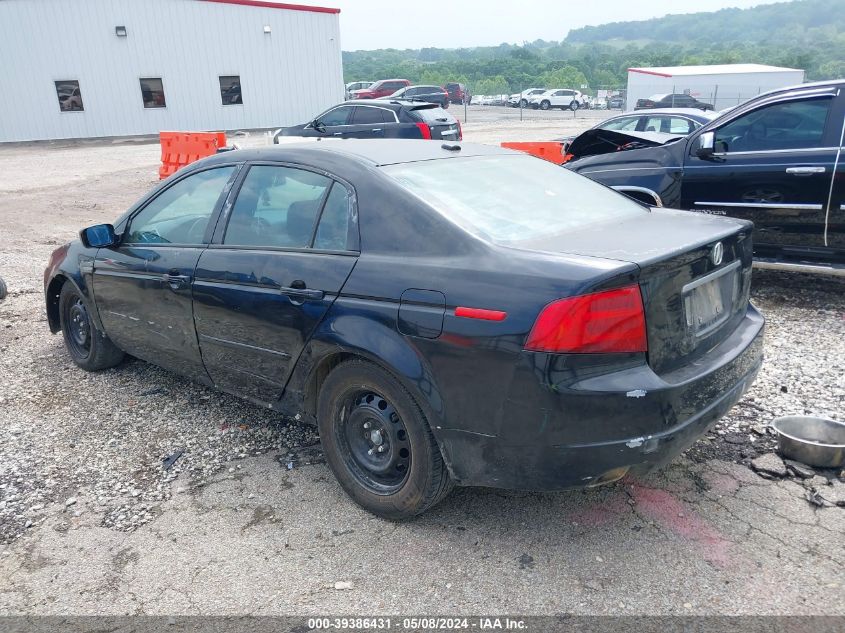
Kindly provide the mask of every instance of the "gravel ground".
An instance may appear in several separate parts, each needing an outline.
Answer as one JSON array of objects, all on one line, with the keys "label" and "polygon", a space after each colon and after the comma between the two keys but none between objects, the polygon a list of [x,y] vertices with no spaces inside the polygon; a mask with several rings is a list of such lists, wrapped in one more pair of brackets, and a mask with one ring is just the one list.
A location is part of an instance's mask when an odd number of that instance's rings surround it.
[{"label": "gravel ground", "polygon": [[[4,247],[0,255],[0,274],[9,286],[10,296],[0,303],[0,571],[3,557],[30,557],[27,542],[47,529],[62,534],[83,525],[113,533],[128,533],[160,520],[180,493],[203,495],[207,487],[264,472],[267,458],[294,473],[320,460],[318,440],[313,429],[195,384],[140,361],[128,361],[114,369],[93,375],[76,368],[65,354],[61,337],[49,335],[43,304],[41,275],[51,249],[73,237],[81,226],[111,220],[156,182],[157,144],[100,142],[0,147],[0,190],[5,202],[0,211]],[[842,420],[845,404],[845,280],[756,271],[752,299],[767,317],[766,361],[757,381],[740,403],[680,460],[689,481],[699,481],[701,468],[725,469],[730,461],[744,469],[776,445],[766,426],[774,416],[799,413],[818,414]],[[525,124],[497,119],[493,109],[472,117],[464,129],[468,140],[547,138],[552,128],[562,134],[593,124],[604,113],[582,113],[593,117],[538,119]],[[791,474],[797,488],[779,488],[794,495],[821,493],[818,513],[838,513],[838,531],[832,531],[840,545],[845,532],[842,509],[830,506],[845,498],[840,472],[820,471],[804,481]],[[499,503],[491,492],[458,491],[463,504]],[[373,522],[347,506],[341,495],[336,498],[353,525]],[[274,524],[276,514],[258,508],[252,517],[257,523]],[[246,145],[264,142],[258,134],[243,141]],[[819,562],[820,570],[833,559],[841,570],[842,557]],[[327,471],[322,466],[315,481],[324,482]],[[0,581],[0,613],[3,606],[3,587]],[[845,605],[841,602],[830,612],[841,612]],[[627,492],[633,506],[637,496]]]}]

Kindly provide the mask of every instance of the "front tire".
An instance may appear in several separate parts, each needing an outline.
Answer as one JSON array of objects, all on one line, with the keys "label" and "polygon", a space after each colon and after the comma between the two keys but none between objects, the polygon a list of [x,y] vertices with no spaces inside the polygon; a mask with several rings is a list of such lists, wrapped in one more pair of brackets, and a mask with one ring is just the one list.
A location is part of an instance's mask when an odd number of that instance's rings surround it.
[{"label": "front tire", "polygon": [[541,102],[540,107],[541,110],[549,110],[551,103],[545,100]]},{"label": "front tire", "polygon": [[116,366],[124,359],[124,353],[113,344],[109,338],[94,325],[86,300],[70,282],[65,282],[61,290],[59,302],[60,323],[66,348],[74,363],[87,371],[97,371]]},{"label": "front tire", "polygon": [[352,359],[341,364],[328,375],[320,391],[317,415],[319,432],[326,459],[333,473],[349,496],[367,511],[389,520],[405,520],[425,512],[444,498],[452,488],[452,481],[423,411],[396,378],[370,362]]}]

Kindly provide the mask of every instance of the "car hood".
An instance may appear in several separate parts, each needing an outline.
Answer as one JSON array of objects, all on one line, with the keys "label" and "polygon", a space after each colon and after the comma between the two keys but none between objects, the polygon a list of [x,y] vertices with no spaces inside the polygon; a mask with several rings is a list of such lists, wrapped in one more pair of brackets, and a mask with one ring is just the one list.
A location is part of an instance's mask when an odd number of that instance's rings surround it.
[{"label": "car hood", "polygon": [[655,132],[624,132],[594,128],[586,131],[572,140],[567,150],[572,156],[572,160],[584,157],[626,150],[660,146],[681,139],[684,135]]}]

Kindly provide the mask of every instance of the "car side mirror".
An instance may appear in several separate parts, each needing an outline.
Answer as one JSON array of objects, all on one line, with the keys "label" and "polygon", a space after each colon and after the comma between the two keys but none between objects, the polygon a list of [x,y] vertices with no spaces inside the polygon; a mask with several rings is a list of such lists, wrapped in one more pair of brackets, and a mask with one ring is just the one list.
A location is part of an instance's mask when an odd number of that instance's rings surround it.
[{"label": "car side mirror", "polygon": [[709,158],[714,154],[715,148],[715,132],[711,131],[702,133],[698,138],[698,146],[696,150],[696,155],[700,158]]},{"label": "car side mirror", "polygon": [[325,133],[326,129],[325,125],[318,119],[314,119],[310,124],[313,129],[320,133]]},{"label": "car side mirror", "polygon": [[80,233],[80,238],[84,246],[90,248],[100,248],[109,247],[115,245],[117,241],[113,225],[109,224],[99,224],[83,229]]}]

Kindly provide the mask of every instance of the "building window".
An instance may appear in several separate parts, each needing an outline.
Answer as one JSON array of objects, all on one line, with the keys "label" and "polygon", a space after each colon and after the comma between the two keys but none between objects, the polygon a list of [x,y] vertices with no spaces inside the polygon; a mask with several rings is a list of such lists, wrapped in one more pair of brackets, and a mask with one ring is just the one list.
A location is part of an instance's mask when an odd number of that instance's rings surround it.
[{"label": "building window", "polygon": [[221,95],[222,105],[226,105],[243,104],[242,97],[240,76],[220,76],[219,79]]},{"label": "building window", "polygon": [[61,112],[83,111],[84,109],[78,80],[64,80],[62,81],[55,81],[55,85],[57,93],[60,109]]},{"label": "building window", "polygon": [[140,78],[140,84],[144,108],[162,108],[166,106],[162,80],[161,78]]}]

